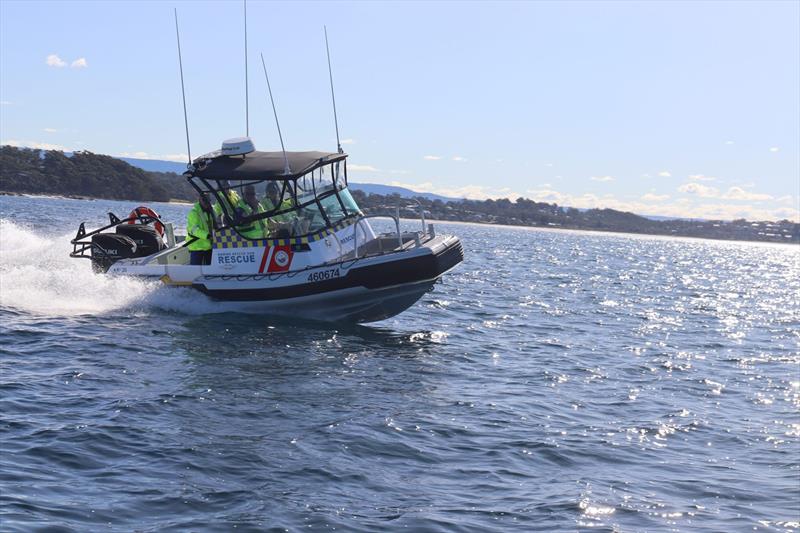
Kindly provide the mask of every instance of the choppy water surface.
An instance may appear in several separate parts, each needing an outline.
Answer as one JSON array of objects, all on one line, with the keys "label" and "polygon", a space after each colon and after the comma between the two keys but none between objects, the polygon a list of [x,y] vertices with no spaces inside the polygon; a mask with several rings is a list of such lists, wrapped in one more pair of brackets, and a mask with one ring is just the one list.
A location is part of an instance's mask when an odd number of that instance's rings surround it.
[{"label": "choppy water surface", "polygon": [[[124,215],[133,206],[129,203],[4,197],[0,230],[0,530],[27,531],[50,525],[67,530],[208,531],[287,529],[370,531],[401,529],[436,531],[578,530],[793,531],[800,529],[800,252],[797,247],[439,224],[436,231],[458,234],[464,242],[466,261],[410,311],[377,325],[337,329],[251,316],[215,314],[212,302],[188,290],[92,275],[89,262],[67,259],[68,242],[81,218],[100,223],[108,209]],[[183,221],[187,207],[156,205],[163,216]]]}]

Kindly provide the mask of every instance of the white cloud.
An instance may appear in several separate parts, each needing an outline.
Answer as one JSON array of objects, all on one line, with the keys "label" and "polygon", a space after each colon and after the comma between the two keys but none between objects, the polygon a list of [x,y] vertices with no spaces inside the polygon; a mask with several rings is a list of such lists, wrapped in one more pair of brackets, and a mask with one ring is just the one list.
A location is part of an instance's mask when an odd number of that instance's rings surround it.
[{"label": "white cloud", "polygon": [[715,181],[716,179],[715,177],[707,176],[701,174],[697,174],[695,175],[690,175],[689,174],[688,179],[696,181]]},{"label": "white cloud", "polygon": [[467,160],[464,157],[460,156],[453,156],[452,159],[453,161],[457,161],[462,162]]},{"label": "white cloud", "polygon": [[156,159],[160,159],[177,162],[188,162],[189,158],[188,154],[182,153],[176,154],[165,154],[157,157]]},{"label": "white cloud", "polygon": [[552,167],[555,165],[552,163],[545,163],[544,166],[548,167]]},{"label": "white cloud", "polygon": [[135,152],[123,152],[117,155],[117,157],[135,158],[140,159],[153,159],[147,152],[141,151],[137,151]]},{"label": "white cloud", "polygon": [[754,193],[746,191],[740,187],[733,186],[729,188],[727,192],[721,197],[730,200],[762,201],[774,199],[770,194]]},{"label": "white cloud", "polygon": [[373,166],[367,165],[349,164],[347,167],[349,171],[358,172],[380,172],[380,170]]},{"label": "white cloud", "polygon": [[425,160],[440,160],[441,158],[441,156],[430,155],[426,155],[422,158]]},{"label": "white cloud", "polygon": [[188,162],[188,155],[184,153],[170,154],[152,154],[142,151],[137,151],[133,152],[123,152],[115,155],[114,157],[118,157],[153,160],[163,160],[177,162]]},{"label": "white cloud", "polygon": [[665,194],[664,195],[660,195],[652,193],[645,193],[641,198],[642,201],[649,202],[660,202],[666,200],[670,198],[670,196]]},{"label": "white cloud", "polygon": [[349,139],[345,139],[341,140],[341,144],[346,145],[352,144],[356,144],[356,140],[348,138]]},{"label": "white cloud", "polygon": [[726,143],[724,144],[729,145],[733,145],[734,143],[734,141],[730,140],[724,142]]},{"label": "white cloud", "polygon": [[49,54],[46,59],[46,65],[53,67],[62,68],[68,64],[55,54]]},{"label": "white cloud", "polygon": [[57,132],[57,130],[53,128],[44,128],[43,131],[49,133],[53,133]]},{"label": "white cloud", "polygon": [[601,182],[607,182],[614,181],[614,178],[611,176],[592,176],[591,175],[590,180]]},{"label": "white cloud", "polygon": [[71,65],[72,68],[87,68],[88,66],[86,59],[82,57],[82,58],[77,59],[72,62]]},{"label": "white cloud", "polygon": [[796,221],[800,221],[800,211],[790,208],[763,208],[750,205],[714,204],[704,204],[692,207],[691,212],[696,213],[692,218],[698,218],[728,220],[743,218],[750,220],[778,220],[787,219]]},{"label": "white cloud", "polygon": [[769,151],[774,153],[779,151],[779,148],[777,147],[771,147],[769,150]]},{"label": "white cloud", "polygon": [[716,198],[719,194],[718,189],[697,183],[685,183],[677,188],[678,192],[690,194],[706,198]]},{"label": "white cloud", "polygon": [[788,204],[790,204],[794,203],[794,198],[790,195],[785,195],[776,199],[776,202]]},{"label": "white cloud", "polygon": [[532,200],[541,202],[556,203],[560,205],[564,205],[573,206],[571,202],[574,197],[549,188],[543,188],[545,189],[531,190],[526,191]]},{"label": "white cloud", "polygon": [[454,198],[464,198],[472,200],[480,200],[504,198],[508,198],[514,200],[522,195],[508,188],[495,189],[478,185],[469,185],[458,187],[442,187],[436,186],[429,182],[414,184],[404,183],[396,181],[392,181],[390,185],[407,188],[419,192],[431,193]]},{"label": "white cloud", "polygon": [[403,175],[410,174],[410,171],[406,170],[398,169],[388,170],[384,170],[368,164],[348,164],[347,167],[349,171],[356,172],[361,172],[377,174],[382,174]]},{"label": "white cloud", "polygon": [[61,145],[27,140],[8,139],[6,140],[0,141],[0,145],[8,145],[23,148],[30,148],[42,150],[50,150],[71,151],[70,149]]},{"label": "white cloud", "polygon": [[[679,198],[667,203],[654,194],[650,197],[646,194],[638,201],[625,201],[608,194],[601,196],[590,194],[573,195],[550,189],[526,190],[531,199],[542,202],[555,203],[559,205],[586,209],[595,208],[608,208],[641,214],[681,218],[695,218],[729,220],[744,218],[751,220],[777,220],[786,219],[800,221],[800,210],[789,207],[764,208],[759,206],[718,203],[695,204],[688,198]],[[695,183],[685,185],[704,187],[705,186]],[[656,203],[648,203],[651,199]]]},{"label": "white cloud", "polygon": [[660,177],[670,177],[672,176],[670,172],[668,171],[662,171],[658,173],[659,178]]}]

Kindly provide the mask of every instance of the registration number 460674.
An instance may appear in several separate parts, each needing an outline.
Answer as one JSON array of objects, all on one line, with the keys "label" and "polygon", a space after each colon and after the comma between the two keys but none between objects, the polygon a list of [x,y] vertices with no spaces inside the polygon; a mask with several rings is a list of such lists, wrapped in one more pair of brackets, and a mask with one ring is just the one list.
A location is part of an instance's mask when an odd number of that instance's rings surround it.
[{"label": "registration number 460674", "polygon": [[313,272],[308,275],[307,281],[312,282],[317,282],[331,279],[340,277],[340,269],[338,268],[328,269],[328,270]]}]

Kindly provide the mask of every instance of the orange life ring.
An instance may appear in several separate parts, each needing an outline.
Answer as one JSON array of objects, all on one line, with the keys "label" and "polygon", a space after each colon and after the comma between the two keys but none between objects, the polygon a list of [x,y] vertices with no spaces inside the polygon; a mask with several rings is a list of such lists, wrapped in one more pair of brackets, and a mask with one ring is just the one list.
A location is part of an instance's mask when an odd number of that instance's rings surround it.
[{"label": "orange life ring", "polygon": [[153,210],[146,206],[139,206],[132,210],[128,216],[129,219],[128,224],[135,224],[138,219],[141,223],[140,217],[149,217],[154,219],[154,227],[163,238],[164,234],[164,225],[159,221],[160,219],[159,215]]}]

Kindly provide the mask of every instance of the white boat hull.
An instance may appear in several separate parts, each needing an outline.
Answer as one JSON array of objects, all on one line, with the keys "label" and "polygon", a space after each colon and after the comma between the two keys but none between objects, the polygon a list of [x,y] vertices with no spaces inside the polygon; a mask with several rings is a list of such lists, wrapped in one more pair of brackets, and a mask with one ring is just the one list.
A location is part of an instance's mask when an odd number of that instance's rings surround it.
[{"label": "white boat hull", "polygon": [[147,258],[118,261],[109,270],[109,274],[134,276],[160,279],[167,285],[190,287],[203,293],[218,303],[220,312],[229,311],[301,318],[318,321],[359,323],[383,320],[404,311],[431,289],[439,277],[462,261],[463,253],[459,239],[451,236],[436,236],[418,246],[385,254],[347,260],[304,269],[277,273],[250,274],[206,274],[202,266],[158,264]]}]

